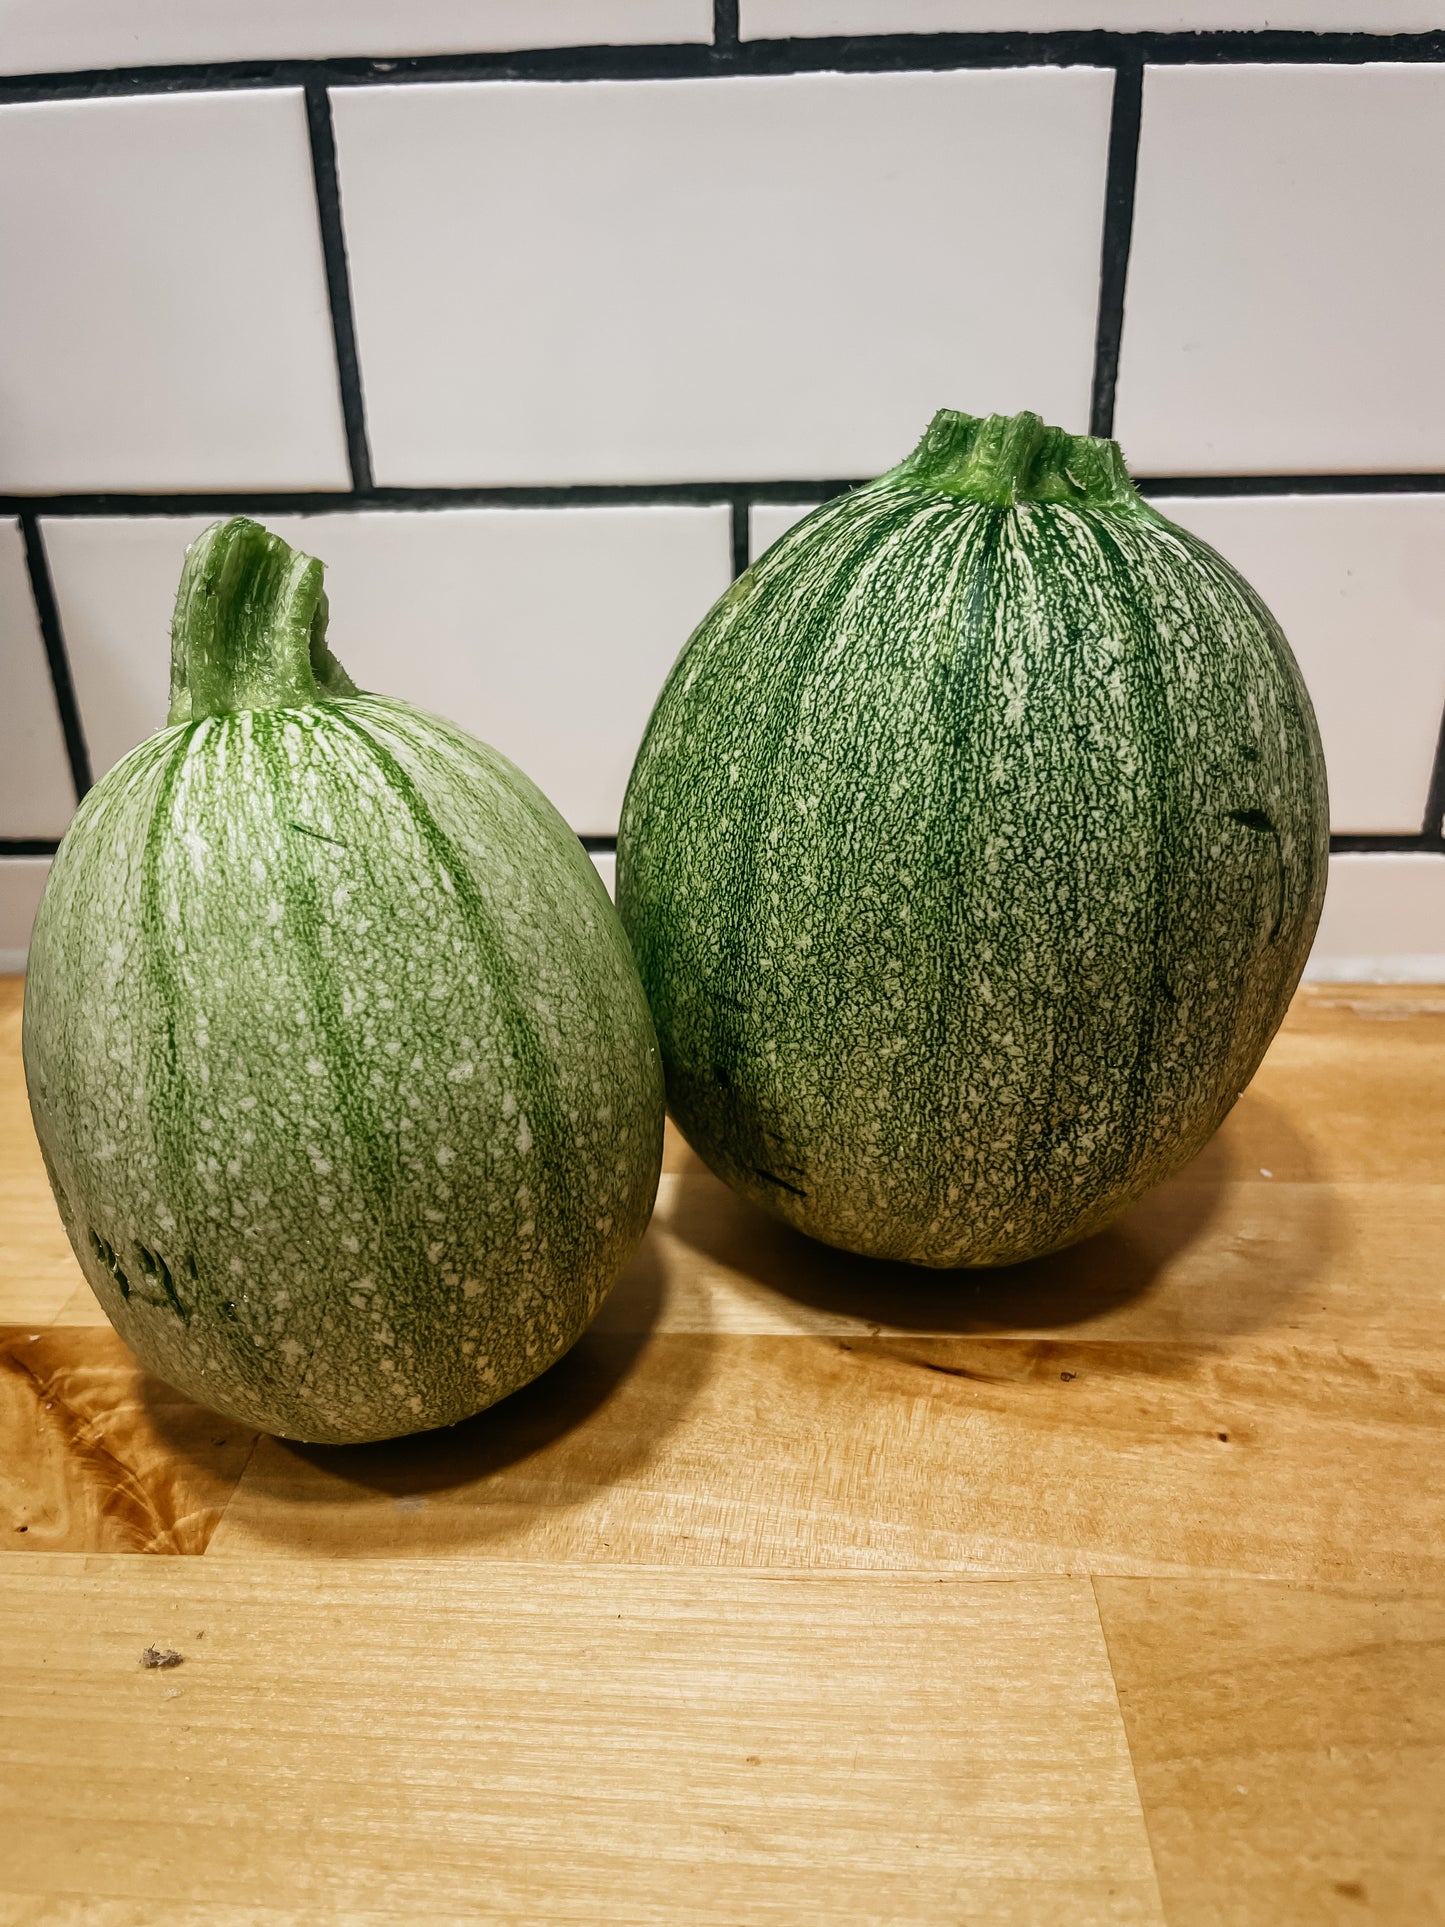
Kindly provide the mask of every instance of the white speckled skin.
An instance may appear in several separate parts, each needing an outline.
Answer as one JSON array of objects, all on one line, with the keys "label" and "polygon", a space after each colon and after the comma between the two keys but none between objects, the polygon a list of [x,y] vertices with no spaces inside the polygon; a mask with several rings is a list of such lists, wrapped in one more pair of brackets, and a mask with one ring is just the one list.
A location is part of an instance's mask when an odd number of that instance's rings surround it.
[{"label": "white speckled skin", "polygon": [[1202,542],[1167,523],[1134,495],[1112,446],[1042,432],[1034,417],[982,425],[944,416],[930,433],[940,447],[994,431],[999,447],[1023,422],[1052,438],[1042,488],[1083,496],[1097,484],[1102,501],[974,499],[912,473],[920,458],[786,532],[714,608],[687,645],[661,696],[635,766],[618,841],[618,904],[658,1023],[671,1109],[694,1147],[727,1183],[819,1239],[928,1266],[1005,1265],[1079,1240],[1194,1156],[1257,1067],[1300,975],[1318,919],[1327,869],[1325,773],[1310,704],[1283,635],[1236,572]]},{"label": "white speckled skin", "polygon": [[380,1438],[455,1422],[506,1395],[550,1365],[583,1330],[648,1223],[661,1158],[662,1087],[656,1042],[627,943],[592,865],[561,817],[517,769],[458,729],[397,702],[357,695],[303,707],[247,710],[169,729],[132,753],[87,796],[57,857],[36,927],[25,1009],[24,1054],[35,1122],[71,1243],[109,1318],[151,1370],[222,1412],[294,1438],[333,1442]]}]

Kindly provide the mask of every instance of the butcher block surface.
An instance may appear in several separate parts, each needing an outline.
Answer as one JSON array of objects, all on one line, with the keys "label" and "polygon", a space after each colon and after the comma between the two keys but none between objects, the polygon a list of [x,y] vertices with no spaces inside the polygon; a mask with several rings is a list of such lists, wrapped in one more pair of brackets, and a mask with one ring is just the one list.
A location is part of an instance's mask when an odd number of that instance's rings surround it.
[{"label": "butcher block surface", "polygon": [[19,1060],[21,982],[0,982],[0,1927],[381,1927],[381,1923],[657,1923],[659,1927],[1161,1921],[1177,1927],[1445,1920],[1445,988],[1318,986],[1302,992],[1256,1080],[1206,1153],[1109,1231],[1073,1251],[1001,1273],[941,1275],[853,1259],[809,1243],[731,1196],[671,1134],[654,1226],[592,1331],[538,1383],[462,1427],[404,1442],[349,1449],[290,1446],[209,1413],[145,1374],[109,1328],[67,1248],[30,1127]]}]

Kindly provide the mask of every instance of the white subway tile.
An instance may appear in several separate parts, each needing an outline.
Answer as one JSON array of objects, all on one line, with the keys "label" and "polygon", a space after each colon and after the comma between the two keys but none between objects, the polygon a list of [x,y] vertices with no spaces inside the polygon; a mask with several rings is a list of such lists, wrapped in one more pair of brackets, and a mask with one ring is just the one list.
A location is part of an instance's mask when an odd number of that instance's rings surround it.
[{"label": "white subway tile", "polygon": [[758,503],[751,506],[749,513],[750,560],[755,560],[783,534],[817,507],[817,503],[792,503],[786,504]]},{"label": "white subway tile", "polygon": [[1445,699],[1445,495],[1252,497],[1154,499],[1154,507],[1218,548],[1258,591],[1282,625],[1303,671],[1320,723],[1330,781],[1332,828],[1340,833],[1411,833],[1420,831]]},{"label": "white subway tile", "polygon": [[0,488],[30,492],[346,487],[348,472],[303,100],[295,89],[29,103],[0,106],[0,389],[6,397],[6,433],[0,443]]},{"label": "white subway tile", "polygon": [[592,852],[592,860],[610,896],[615,898],[615,884],[616,860],[615,851],[599,852]]},{"label": "white subway tile", "polygon": [[0,716],[0,838],[46,838],[61,836],[75,806],[75,795],[46,656],[32,598],[19,525],[13,521],[0,522]]},{"label": "white subway tile", "polygon": [[377,478],[391,484],[530,483],[873,475],[903,457],[941,404],[982,412],[1032,407],[1065,426],[1085,426],[1092,366],[1103,184],[1112,76],[1093,69],[340,89],[333,95],[345,218]]},{"label": "white subway tile", "polygon": [[381,57],[588,45],[706,41],[712,36],[712,0],[405,0],[267,0],[187,0],[179,7],[174,0],[0,0],[0,73],[18,73],[286,58]]},{"label": "white subway tile", "polygon": [[32,926],[50,868],[50,859],[0,857],[0,976],[24,971]]},{"label": "white subway tile", "polygon": [[1277,0],[1262,9],[1259,0],[1103,0],[1084,11],[1077,0],[740,0],[741,38],[991,31],[1042,31],[1084,28],[1133,31],[1296,29],[1369,32],[1420,31],[1445,26],[1445,4],[1440,0]]},{"label": "white subway tile", "polygon": [[1320,928],[1306,972],[1306,981],[1445,983],[1445,856],[1413,853],[1347,854],[1330,858],[1330,881]]},{"label": "white subway tile", "polygon": [[[729,581],[730,518],[726,506],[498,509],[266,517],[268,526],[327,562],[331,644],[360,686],[402,697],[457,721],[519,763],[581,834],[612,834],[637,744],[662,682],[690,632]],[[165,720],[170,612],[185,546],[211,518],[60,518],[46,523],[46,537],[79,698],[98,773]]]},{"label": "white subway tile", "polygon": [[275,521],[291,541],[311,545],[331,564],[334,647],[358,682],[446,714],[511,757],[537,782],[580,834],[612,834],[635,752],[662,683],[692,629],[730,581],[730,516],[719,507],[617,507],[467,510],[327,518],[326,524]]},{"label": "white subway tile", "polygon": [[1445,64],[1195,66],[1147,69],[1115,430],[1135,473],[1409,470],[1445,467],[1445,357],[1440,354],[1440,314],[1445,308],[1445,241],[1430,211],[1445,201]]},{"label": "white subway tile", "polygon": [[216,516],[202,514],[181,518],[46,518],[42,529],[81,720],[95,777],[101,776],[132,747],[165,726],[168,702],[170,620],[185,548]]}]

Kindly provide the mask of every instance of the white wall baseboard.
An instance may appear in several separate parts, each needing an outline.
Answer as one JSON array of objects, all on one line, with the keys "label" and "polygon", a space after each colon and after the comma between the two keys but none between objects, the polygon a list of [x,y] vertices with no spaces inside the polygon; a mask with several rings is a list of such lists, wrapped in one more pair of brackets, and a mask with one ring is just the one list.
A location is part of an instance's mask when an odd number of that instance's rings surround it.
[{"label": "white wall baseboard", "polygon": [[1422,955],[1344,956],[1312,959],[1303,978],[1305,982],[1329,984],[1445,984],[1445,953]]},{"label": "white wall baseboard", "polygon": [[0,975],[20,973],[24,971],[31,929],[50,868],[50,857],[7,857],[0,860]]},{"label": "white wall baseboard", "polygon": [[592,852],[592,860],[600,875],[609,895],[615,898],[615,884],[616,858],[613,852]]},{"label": "white wall baseboard", "polygon": [[1445,982],[1445,856],[1413,852],[1341,854],[1331,857],[1329,887],[1319,931],[1305,975],[1306,982]]}]

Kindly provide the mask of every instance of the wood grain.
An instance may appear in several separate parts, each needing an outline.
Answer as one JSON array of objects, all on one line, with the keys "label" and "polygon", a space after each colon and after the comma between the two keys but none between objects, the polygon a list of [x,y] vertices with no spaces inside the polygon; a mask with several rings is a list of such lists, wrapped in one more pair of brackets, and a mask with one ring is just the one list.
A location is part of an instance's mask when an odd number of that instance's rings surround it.
[{"label": "wood grain", "polygon": [[[1139,1202],[1116,1226],[1068,1252],[996,1272],[951,1274],[857,1258],[822,1247],[749,1205],[708,1174],[663,1175],[649,1240],[598,1316],[598,1330],[747,1334],[1066,1336],[1222,1343],[1264,1334],[1397,1349],[1433,1350],[1445,1310],[1445,1274],[1436,1255],[1445,1237],[1445,1184],[1367,1182],[1311,1183],[1176,1179]],[[1389,1291],[1371,1289],[1376,1274],[1390,1278]]]},{"label": "wood grain", "polygon": [[[1153,1339],[1211,1344],[1270,1333],[1334,1345],[1432,1351],[1445,1318],[1445,1272],[1436,1255],[1445,1239],[1445,1183],[1342,1182],[1331,1185],[1222,1179],[1216,1184],[1181,1178],[1156,1189],[1110,1230],[1065,1253],[995,1273],[942,1274],[857,1258],[819,1246],[735,1196],[708,1173],[664,1173],[652,1225],[642,1247],[605,1303],[593,1329],[609,1333],[878,1336],[911,1334]],[[30,1320],[31,1327],[109,1327],[102,1309],[83,1279],[47,1318]],[[1389,1291],[1372,1289],[1376,1275],[1389,1277]]]},{"label": "wood grain", "polygon": [[[1123,1266],[1126,1285],[1158,1277],[1160,1257],[1191,1261],[1179,1290],[1196,1301],[1199,1274],[1273,1225],[1276,1244],[1308,1239],[1311,1259],[1340,1257],[1330,1246],[1335,1200],[1346,1206],[1339,1229],[1348,1244],[1363,1214],[1367,1237],[1407,1219],[1414,1206],[1436,1212],[1445,1178],[1445,993],[1422,988],[1310,987],[1301,993],[1257,1077],[1216,1138],[1180,1178],[1145,1200],[1112,1232],[1086,1246],[1085,1306],[1094,1274]],[[794,1300],[813,1288],[819,1267],[829,1271],[837,1303],[821,1308],[824,1330],[878,1324],[890,1298],[905,1290],[926,1295],[931,1283],[904,1267],[859,1265],[796,1237],[738,1203],[736,1213],[669,1122],[657,1239],[690,1247],[695,1257],[667,1264],[683,1299],[715,1269],[728,1269],[738,1242],[750,1245],[747,1296],[784,1273]],[[19,1058],[21,979],[0,979],[0,1197],[6,1230],[0,1249],[0,1323],[104,1322],[75,1265],[52,1203],[29,1119]],[[819,1329],[804,1296],[801,1308],[718,1306],[719,1330],[741,1315],[744,1329]],[[1034,1290],[1039,1268],[1021,1267],[1000,1276],[1005,1292]],[[690,1329],[709,1312],[685,1301],[675,1309],[673,1329]],[[1424,1187],[1390,1194],[1370,1220],[1371,1186]],[[874,1279],[855,1309],[860,1272]],[[1062,1267],[1055,1259],[1041,1269],[1045,1281]],[[1263,1251],[1263,1268],[1274,1268],[1275,1254]],[[911,1308],[902,1323],[919,1325]]]},{"label": "wood grain", "polygon": [[1260,1584],[1219,1585],[1102,1579],[1096,1585],[1170,1927],[1313,1927],[1378,1922],[1384,1927],[1422,1927],[1445,1920],[1445,1606],[1441,1598],[1353,1597]]},{"label": "wood grain", "polygon": [[[291,1906],[269,1907],[250,1904],[166,1902],[161,1912],[153,1902],[74,1895],[26,1895],[0,1890],[0,1927],[394,1927],[413,1918],[405,1914],[348,1906],[340,1909],[308,1900],[303,1913]],[[461,1914],[428,1910],[424,1927],[476,1927],[476,1912]]]},{"label": "wood grain", "polygon": [[0,1548],[11,1551],[203,1552],[257,1439],[254,1431],[230,1424],[144,1373],[132,1355],[108,1326],[102,1331],[0,1332]]},{"label": "wood grain", "polygon": [[522,1394],[454,1431],[374,1447],[328,1450],[260,1440],[147,1379],[111,1332],[56,1330],[16,1335],[0,1350],[0,1530],[12,1548],[282,1555],[527,1557],[589,1562],[1068,1573],[1237,1573],[1354,1584],[1433,1585],[1445,1578],[1439,1533],[1442,1451],[1441,1369],[1417,1358],[1354,1358],[1282,1345],[1224,1348],[1025,1340],[588,1335],[565,1362]]},{"label": "wood grain", "polygon": [[1147,1574],[1203,1572],[1421,1586],[1445,1582],[1445,1550],[1437,1530],[1445,1449],[1445,1370],[1421,1360],[1368,1360],[1262,1342],[1220,1351],[1195,1347],[985,1339],[847,1340],[657,1335],[630,1354],[615,1340],[591,1337],[547,1379],[448,1436],[336,1452],[261,1441],[211,1541],[212,1554],[458,1554],[673,1564]]},{"label": "wood grain", "polygon": [[[74,1895],[55,1896],[26,1895],[0,1890],[0,1927],[394,1927],[404,1915],[349,1907],[340,1910],[308,1903],[303,1919],[292,1907],[167,1902],[159,1915],[153,1903]],[[460,1915],[431,1911],[425,1927],[474,1927],[476,1914]]]},{"label": "wood grain", "polygon": [[[0,1777],[10,1816],[6,1881],[12,1892],[99,1894],[150,1904],[288,1906],[308,1922],[330,1907],[407,1920],[736,1923],[1159,1922],[1162,1917],[1093,1596],[1086,1581],[970,1582],[933,1576],[708,1574],[501,1564],[382,1567],[50,1558],[0,1568],[0,1703],[8,1730]],[[182,1651],[180,1668],[146,1673],[136,1662],[149,1643]]]},{"label": "wood grain", "polygon": [[1244,1153],[1259,1141],[1242,1129],[1266,1107],[1288,1116],[1295,1142],[1309,1163],[1306,1174],[1284,1162],[1275,1175],[1286,1179],[1307,1174],[1322,1182],[1359,1179],[1440,1181],[1445,1164],[1445,987],[1322,986],[1302,990],[1243,1102],[1229,1120],[1230,1139]]},{"label": "wood grain", "polygon": [[[293,1448],[227,1424],[147,1377],[111,1331],[69,1253],[33,1142],[19,1068],[19,986],[0,986],[0,1551],[0,1605],[1,1927],[374,1927],[404,1921],[873,1922],[1168,1920],[1169,1927],[1444,1922],[1445,1515],[1445,990],[1323,987],[1302,993],[1253,1085],[1202,1157],[1103,1236],[1057,1258],[982,1277],[946,1277],[857,1261],[806,1242],[730,1196],[670,1128],[655,1224],[591,1333],[533,1387],[453,1432],[353,1451]],[[1164,1900],[1155,1891],[1107,1656],[1112,1657]],[[141,1674],[135,1658],[152,1641],[188,1652],[177,1673]]]}]

